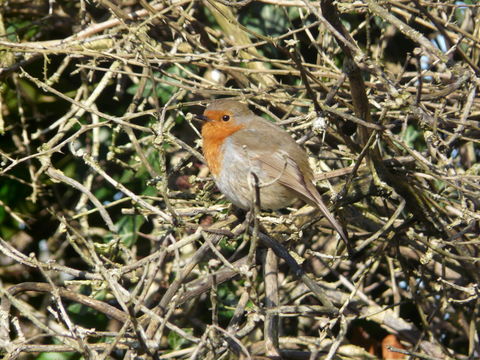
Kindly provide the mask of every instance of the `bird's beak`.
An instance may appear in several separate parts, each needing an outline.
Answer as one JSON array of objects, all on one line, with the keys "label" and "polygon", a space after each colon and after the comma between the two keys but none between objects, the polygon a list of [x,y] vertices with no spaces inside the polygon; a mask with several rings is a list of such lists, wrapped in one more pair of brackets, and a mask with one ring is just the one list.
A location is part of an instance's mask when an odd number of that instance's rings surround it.
[{"label": "bird's beak", "polygon": [[206,122],[210,119],[204,115],[195,115],[193,119],[201,122]]}]

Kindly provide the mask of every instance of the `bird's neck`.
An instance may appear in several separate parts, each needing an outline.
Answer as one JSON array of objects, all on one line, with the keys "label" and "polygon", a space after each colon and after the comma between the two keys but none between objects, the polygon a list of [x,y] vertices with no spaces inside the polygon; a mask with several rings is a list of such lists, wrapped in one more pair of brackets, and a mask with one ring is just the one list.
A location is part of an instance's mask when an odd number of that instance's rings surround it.
[{"label": "bird's neck", "polygon": [[221,147],[227,138],[244,127],[243,125],[227,125],[222,123],[212,122],[207,122],[202,126],[203,149],[206,160],[212,174],[216,176],[220,173],[222,160],[223,160],[223,153]]}]

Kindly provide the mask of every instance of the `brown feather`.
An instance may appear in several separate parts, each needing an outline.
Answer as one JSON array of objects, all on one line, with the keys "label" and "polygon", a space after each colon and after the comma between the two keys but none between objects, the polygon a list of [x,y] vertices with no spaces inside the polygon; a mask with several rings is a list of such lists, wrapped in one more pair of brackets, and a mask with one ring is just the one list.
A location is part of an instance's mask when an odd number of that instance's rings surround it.
[{"label": "brown feather", "polygon": [[[245,145],[251,154],[255,154],[254,158],[262,163],[264,169],[272,179],[278,179],[279,183],[294,191],[304,200],[317,206],[330,223],[346,243],[348,241],[347,237],[342,227],[324,204],[321,197],[313,183],[313,174],[308,162],[308,158],[306,153],[293,139],[288,133],[280,129],[262,118],[257,117],[254,129],[248,128],[238,132],[232,135],[232,139],[241,146]],[[273,126],[275,136],[264,136],[271,133]]]}]

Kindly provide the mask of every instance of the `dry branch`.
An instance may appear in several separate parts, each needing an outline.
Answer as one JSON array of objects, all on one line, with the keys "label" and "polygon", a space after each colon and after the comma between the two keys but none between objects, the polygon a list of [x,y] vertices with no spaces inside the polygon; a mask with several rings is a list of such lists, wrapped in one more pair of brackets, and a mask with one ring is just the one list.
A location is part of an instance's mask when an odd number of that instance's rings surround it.
[{"label": "dry branch", "polygon": [[[426,359],[471,359],[480,357],[479,330],[479,270],[480,172],[479,168],[480,104],[479,91],[480,29],[477,4],[448,1],[359,1],[351,2],[278,0],[244,1],[205,0],[65,2],[10,0],[0,3],[0,225],[1,277],[0,351],[6,359],[22,358],[30,353],[72,351],[86,358],[218,359],[223,358],[365,358],[390,352]],[[308,206],[299,203],[281,212],[255,212],[254,225],[244,223],[214,187],[201,154],[197,127],[190,121],[212,97],[231,97],[245,102],[286,129],[308,150],[319,187],[350,235],[357,254],[349,259],[329,225]]]}]

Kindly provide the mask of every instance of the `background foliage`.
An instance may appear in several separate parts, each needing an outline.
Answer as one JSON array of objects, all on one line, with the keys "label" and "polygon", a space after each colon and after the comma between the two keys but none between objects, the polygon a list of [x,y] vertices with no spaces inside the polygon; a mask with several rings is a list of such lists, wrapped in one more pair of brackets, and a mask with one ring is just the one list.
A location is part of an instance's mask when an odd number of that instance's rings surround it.
[{"label": "background foliage", "polygon": [[[344,2],[285,0],[238,1],[190,0],[154,1],[88,1],[0,0],[0,269],[2,302],[0,341],[4,358],[176,358],[209,359],[232,358],[364,359],[374,357],[446,358],[471,359],[480,357],[479,336],[479,137],[480,99],[478,95],[480,32],[477,2],[401,0]],[[349,258],[327,222],[302,203],[280,212],[255,215],[264,229],[252,235],[214,186],[199,150],[198,126],[190,121],[210,99],[229,96],[250,104],[253,110],[284,127],[308,150],[318,183],[338,219],[347,227],[356,255]]]}]

